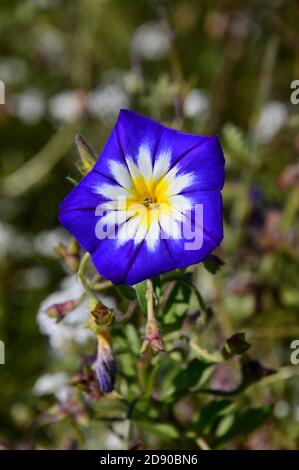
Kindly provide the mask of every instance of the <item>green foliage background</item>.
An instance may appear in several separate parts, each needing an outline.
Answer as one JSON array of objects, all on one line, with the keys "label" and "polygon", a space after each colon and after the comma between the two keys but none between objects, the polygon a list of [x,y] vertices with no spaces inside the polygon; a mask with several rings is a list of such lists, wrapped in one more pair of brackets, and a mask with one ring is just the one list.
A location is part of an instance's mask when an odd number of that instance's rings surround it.
[{"label": "green foliage background", "polygon": [[[0,366],[0,437],[3,448],[162,448],[297,449],[299,440],[298,367],[290,363],[290,343],[299,337],[298,317],[299,295],[298,285],[299,125],[296,106],[290,103],[290,83],[299,78],[298,3],[284,0],[268,1],[124,0],[2,0],[0,8],[0,77],[6,84],[6,104],[0,106],[1,182],[0,270],[1,282],[0,339],[5,342],[6,364]],[[71,400],[62,406],[52,392],[37,397],[33,386],[43,374],[65,371],[70,379],[78,373],[82,356],[94,353],[95,343],[93,339],[83,346],[71,341],[65,354],[57,355],[37,326],[36,316],[43,299],[57,290],[67,271],[51,252],[51,240],[63,238],[63,232],[58,231],[57,211],[59,203],[72,186],[65,176],[79,179],[73,137],[79,131],[100,152],[121,106],[128,107],[183,131],[207,134],[218,133],[224,148],[226,159],[226,184],[223,192],[225,239],[216,255],[226,263],[218,269],[217,258],[186,272],[175,273],[176,280],[163,277],[155,287],[165,301],[160,308],[160,324],[167,350],[150,360],[139,355],[145,323],[143,310],[137,306],[130,320],[113,326],[114,347],[118,361],[117,394],[96,399],[74,385]],[[107,292],[124,314],[132,300],[110,288]],[[226,339],[241,331],[251,346],[247,351],[243,335],[234,337],[231,354],[221,354]],[[95,114],[90,104],[96,89],[100,96]],[[53,103],[53,99],[66,91],[71,98]]]}]

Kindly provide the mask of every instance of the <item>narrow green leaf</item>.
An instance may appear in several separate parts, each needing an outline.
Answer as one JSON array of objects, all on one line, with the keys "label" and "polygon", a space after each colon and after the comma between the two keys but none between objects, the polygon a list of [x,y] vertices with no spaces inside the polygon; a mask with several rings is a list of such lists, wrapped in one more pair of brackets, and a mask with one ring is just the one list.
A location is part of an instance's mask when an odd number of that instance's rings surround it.
[{"label": "narrow green leaf", "polygon": [[235,406],[231,401],[223,399],[219,400],[213,400],[203,407],[201,411],[199,419],[194,423],[194,430],[201,435],[206,435],[210,433],[212,428],[221,418],[229,413],[231,413]]},{"label": "narrow green leaf", "polygon": [[260,427],[269,416],[271,413],[271,407],[261,407],[257,408],[253,408],[249,409],[236,413],[232,415],[225,416],[219,426],[216,432],[216,437],[212,444],[213,447],[218,447],[224,444],[236,436],[245,436],[249,434]]},{"label": "narrow green leaf", "polygon": [[202,375],[206,368],[211,366],[208,363],[201,361],[195,358],[182,370],[179,372],[174,381],[174,384],[177,390],[188,390],[193,387],[197,385]]},{"label": "narrow green leaf", "polygon": [[137,297],[139,304],[144,312],[147,312],[147,299],[146,295],[147,289],[147,282],[146,280],[139,283],[134,286]]},{"label": "narrow green leaf", "polygon": [[132,351],[136,354],[136,355],[140,353],[141,344],[140,343],[140,339],[137,331],[134,325],[130,323],[128,323],[125,328],[127,338]]},{"label": "narrow green leaf", "polygon": [[73,178],[68,176],[64,178],[69,182],[74,186],[75,186],[79,183]]},{"label": "narrow green leaf", "polygon": [[138,426],[139,426],[147,433],[153,434],[154,435],[160,438],[170,441],[175,440],[179,438],[179,434],[175,427],[169,424],[165,423],[138,422]]},{"label": "narrow green leaf", "polygon": [[136,297],[136,293],[134,289],[135,288],[129,287],[131,286],[122,285],[118,285],[117,288],[123,297],[124,297],[129,300],[134,300]]}]

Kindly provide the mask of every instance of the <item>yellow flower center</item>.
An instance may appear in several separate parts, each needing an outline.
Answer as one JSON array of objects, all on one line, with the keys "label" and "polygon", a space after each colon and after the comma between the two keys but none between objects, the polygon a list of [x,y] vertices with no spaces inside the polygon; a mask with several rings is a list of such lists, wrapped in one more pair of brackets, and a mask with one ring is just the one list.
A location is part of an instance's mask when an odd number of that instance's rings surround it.
[{"label": "yellow flower center", "polygon": [[166,177],[163,177],[156,181],[152,176],[148,181],[142,174],[136,172],[136,173],[132,178],[132,188],[128,189],[129,197],[127,198],[126,205],[127,211],[133,215],[139,216],[141,224],[146,224],[148,229],[154,220],[159,220],[160,215],[163,214],[169,213],[171,206],[168,193],[169,183]]}]

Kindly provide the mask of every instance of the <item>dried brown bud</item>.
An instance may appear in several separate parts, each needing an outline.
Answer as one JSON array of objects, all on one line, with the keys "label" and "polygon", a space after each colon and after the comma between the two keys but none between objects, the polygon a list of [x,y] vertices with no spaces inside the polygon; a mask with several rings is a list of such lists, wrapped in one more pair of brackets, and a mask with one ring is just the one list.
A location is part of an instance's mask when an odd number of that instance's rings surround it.
[{"label": "dried brown bud", "polygon": [[55,319],[57,323],[61,321],[72,311],[78,306],[81,300],[81,298],[78,299],[66,301],[62,303],[57,303],[52,305],[43,311],[48,315],[48,316]]},{"label": "dried brown bud", "polygon": [[158,352],[165,351],[164,343],[163,342],[159,329],[157,321],[154,319],[147,321],[146,330],[146,336],[142,346],[141,352],[144,352],[148,347],[152,349],[153,351]]},{"label": "dried brown bud", "polygon": [[77,272],[80,262],[80,248],[78,244],[75,240],[72,239],[68,245],[60,244],[55,248],[55,252],[62,262],[67,266],[74,272]]},{"label": "dried brown bud", "polygon": [[95,309],[91,310],[91,314],[94,318],[97,324],[100,325],[107,327],[110,326],[111,322],[113,318],[113,311],[111,310],[100,302],[99,302],[95,308]]}]

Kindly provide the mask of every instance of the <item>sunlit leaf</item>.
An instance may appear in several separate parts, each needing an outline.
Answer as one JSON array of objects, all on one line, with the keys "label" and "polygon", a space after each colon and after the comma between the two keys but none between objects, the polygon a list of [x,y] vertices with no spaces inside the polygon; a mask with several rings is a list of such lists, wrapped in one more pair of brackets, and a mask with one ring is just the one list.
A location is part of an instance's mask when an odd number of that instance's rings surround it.
[{"label": "sunlit leaf", "polygon": [[147,300],[146,296],[147,288],[147,282],[146,280],[139,283],[134,286],[139,304],[143,311],[146,312],[147,312]]}]

